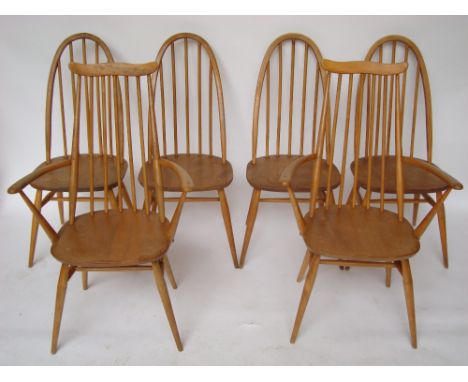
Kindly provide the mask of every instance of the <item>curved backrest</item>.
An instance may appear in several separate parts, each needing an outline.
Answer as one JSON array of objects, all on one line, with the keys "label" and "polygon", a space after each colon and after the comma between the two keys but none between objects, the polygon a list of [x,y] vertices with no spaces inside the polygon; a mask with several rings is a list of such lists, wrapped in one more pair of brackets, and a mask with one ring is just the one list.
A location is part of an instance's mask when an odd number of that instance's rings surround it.
[{"label": "curved backrest", "polygon": [[45,129],[46,147],[46,160],[49,161],[53,155],[52,151],[54,146],[52,143],[53,139],[62,140],[63,154],[66,158],[69,154],[67,142],[71,139],[71,134],[73,123],[73,113],[76,95],[76,78],[72,73],[68,71],[68,63],[73,62],[90,63],[113,62],[112,54],[106,44],[97,36],[87,33],[77,33],[66,38],[59,46],[53,58],[49,74],[46,99]]},{"label": "curved backrest", "polygon": [[[161,47],[156,58],[158,68],[154,78],[156,108],[158,124],[161,130],[162,150],[162,155],[184,153],[218,155],[226,162],[226,138],[224,104],[222,84],[217,61],[213,51],[208,42],[198,35],[191,33],[179,33],[168,38]],[[214,103],[213,86],[216,93]],[[167,130],[172,129],[172,134]]]},{"label": "curved backrest", "polygon": [[[377,182],[380,192],[380,208],[383,212],[385,202],[384,193],[386,182],[393,180],[385,177],[388,172],[386,159],[388,155],[387,144],[387,124],[383,124],[382,134],[376,139],[379,123],[388,120],[393,113],[395,162],[393,181],[396,187],[398,214],[401,221],[403,217],[403,197],[402,154],[400,112],[401,90],[401,78],[407,70],[407,63],[383,64],[365,61],[349,62],[337,62],[324,60],[322,64],[326,74],[325,81],[326,90],[322,107],[318,140],[317,156],[323,159],[328,133],[330,148],[326,158],[330,159],[323,174],[320,160],[315,161],[310,204],[310,213],[312,217],[319,197],[320,184],[326,183],[326,193],[325,208],[329,208],[334,202],[331,180],[334,171],[333,163],[339,163],[340,180],[337,203],[338,207],[342,207],[347,172],[351,170],[353,174],[349,203],[353,207],[359,204],[358,195],[361,167],[366,166],[366,175],[363,181],[367,183],[367,191]],[[369,208],[371,192],[367,192],[363,202],[364,207]],[[381,156],[381,160],[377,160],[371,153],[375,152],[373,142],[377,142],[377,155]],[[379,179],[375,179],[378,172],[373,171],[373,166],[378,166],[381,171]],[[332,121],[330,124],[327,117],[328,110],[332,110]],[[378,113],[379,101],[382,100],[382,111]],[[390,106],[394,101],[396,106],[392,112]],[[354,115],[352,111],[352,103],[355,102]],[[354,86],[358,81],[360,86]],[[368,148],[364,142],[368,142]]]},{"label": "curved backrest", "polygon": [[[408,62],[408,71],[402,76],[401,114],[403,134],[403,149],[406,156],[414,157],[417,146],[416,142],[425,139],[425,153],[418,153],[418,156],[427,159],[430,163],[432,160],[432,113],[431,94],[428,75],[425,63],[422,55],[415,43],[406,37],[397,35],[390,35],[382,38],[375,42],[369,50],[366,56],[366,60],[387,63],[394,63],[399,61]],[[422,86],[422,95],[418,95],[421,89]]]},{"label": "curved backrest", "polygon": [[[108,211],[108,179],[110,171],[115,171],[118,191],[118,210],[123,211],[122,197],[126,198],[133,211],[137,210],[136,176],[134,158],[140,157],[142,164],[152,161],[152,176],[155,180],[158,211],[161,222],[165,222],[165,214],[159,158],[159,143],[157,138],[154,108],[149,106],[154,104],[154,90],[151,84],[151,75],[155,73],[157,66],[155,62],[140,65],[115,63],[97,64],[86,64],[70,63],[70,70],[77,76],[74,127],[73,132],[72,165],[70,184],[70,224],[74,223],[77,197],[80,147],[79,142],[83,123],[88,131],[91,125],[97,124],[102,134],[104,192],[104,210]],[[93,135],[88,134],[91,144],[88,153],[89,167],[90,212],[94,213]],[[142,171],[144,188],[145,212],[149,215],[150,197],[151,191],[148,185],[148,176],[146,166],[142,166]],[[129,165],[131,194],[129,196],[122,181],[127,159]],[[109,154],[109,133],[113,131],[115,137],[122,133],[126,139],[117,139],[110,144],[114,146],[115,157]],[[117,123],[113,123],[110,115],[114,115],[114,122],[119,120],[117,116],[120,111],[124,117]],[[121,84],[125,90],[121,96]],[[95,97],[90,96],[94,93]]]},{"label": "curved backrest", "polygon": [[[252,160],[254,164],[258,154],[258,146],[265,147],[264,155],[299,154],[315,152],[316,148],[316,138],[318,122],[317,113],[320,97],[323,97],[323,72],[320,66],[322,56],[318,47],[309,37],[300,34],[291,33],[280,36],[272,42],[265,53],[258,77],[254,103],[252,141]],[[264,133],[259,133],[259,126],[265,126]],[[274,149],[270,148],[272,140]]]}]

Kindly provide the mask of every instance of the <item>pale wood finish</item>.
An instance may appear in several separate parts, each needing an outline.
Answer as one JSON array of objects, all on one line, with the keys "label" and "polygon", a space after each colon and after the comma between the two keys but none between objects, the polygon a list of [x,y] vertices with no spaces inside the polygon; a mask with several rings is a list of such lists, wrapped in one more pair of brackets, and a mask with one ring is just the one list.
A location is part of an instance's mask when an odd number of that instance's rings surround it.
[{"label": "pale wood finish", "polygon": [[[160,158],[154,111],[151,107],[146,122],[143,116],[143,104],[142,87],[147,93],[149,106],[154,103],[154,96],[150,73],[145,76],[140,76],[146,65],[118,64],[82,66],[70,65],[71,69],[87,75],[77,75],[75,99],[75,110],[71,156],[40,167],[9,188],[9,193],[19,193],[53,243],[51,250],[53,256],[63,264],[59,278],[52,341],[52,353],[56,352],[67,282],[75,270],[82,272],[83,289],[87,288],[89,271],[153,270],[160,295],[178,350],[182,347],[171,305],[163,277],[162,263],[174,288],[177,288],[166,254],[175,233],[187,192],[191,191],[193,183],[187,172],[175,163]],[[113,209],[109,210],[106,202],[103,210],[96,210],[96,206],[90,203],[88,212],[76,217],[76,207],[81,178],[86,174],[92,179],[96,173],[92,168],[87,173],[80,171],[80,167],[89,168],[82,160],[79,150],[80,135],[89,132],[81,127],[84,120],[86,128],[94,118],[97,108],[91,102],[102,103],[101,114],[103,131],[109,132],[109,113],[113,113],[113,121],[110,132],[116,137],[113,141],[115,156],[103,155],[103,179],[110,180],[111,166],[117,175],[117,198],[107,182],[102,183],[105,191],[113,205]],[[54,171],[69,167],[69,220],[56,232],[22,190],[41,177]],[[142,163],[152,160],[151,171],[155,180],[154,194],[158,205],[157,212],[137,209],[135,187],[128,193],[122,180],[124,164],[129,166],[131,177],[135,177],[133,156],[124,157],[124,153],[130,153],[132,144],[139,146]],[[170,168],[179,175],[182,194],[171,220],[167,220],[163,206],[161,166]],[[86,97],[86,83],[91,84],[92,79],[101,84],[100,97]],[[132,108],[133,102],[122,102],[120,82],[125,84],[125,98],[135,100],[137,106]],[[108,150],[107,134],[103,134],[103,154]],[[138,120],[138,129],[131,129],[129,120]],[[120,111],[123,115],[134,114],[135,118],[119,118]],[[150,197],[147,192],[144,196],[146,206],[150,205]],[[121,139],[124,131],[128,134],[126,142]],[[124,208],[123,199],[129,203],[128,208]],[[129,81],[135,84],[130,91]],[[122,150],[125,143],[128,151]],[[89,187],[95,186],[88,180]]]},{"label": "pale wood finish", "polygon": [[[73,124],[73,109],[76,102],[76,75],[68,71],[68,62],[79,62],[88,63],[113,62],[113,58],[109,48],[99,37],[88,33],[78,33],[68,37],[59,45],[52,60],[47,85],[45,117],[45,161],[39,167],[45,166],[70,157],[70,141]],[[81,168],[80,180],[89,179],[90,184],[81,182],[79,190],[90,194],[81,201],[88,201],[93,207],[95,200],[95,191],[101,191],[103,180],[98,176],[103,173],[98,168],[103,165],[102,129],[94,126],[95,132],[93,132],[93,124],[87,126],[88,135],[87,139],[90,156],[83,154],[81,159],[86,162]],[[43,199],[42,208],[51,200],[56,200],[58,204],[60,221],[62,225],[65,221],[63,192],[68,192],[69,179],[71,167],[67,166],[50,173],[46,172],[43,177],[38,178],[32,185],[36,189],[51,191],[58,194],[56,199]],[[86,93],[86,108],[88,113],[93,102],[95,84],[92,79],[85,83]],[[28,265],[33,265],[37,237],[37,233],[31,235]],[[117,182],[114,176],[110,181],[109,187],[114,188]],[[87,178],[85,171],[96,172],[93,177]],[[33,215],[32,230],[33,234],[37,223]],[[93,156],[94,145],[98,146]],[[93,136],[97,138],[94,143]],[[122,175],[126,174],[124,169]]]},{"label": "pale wood finish", "polygon": [[[287,166],[305,154],[311,154],[316,151],[317,117],[318,102],[324,90],[323,73],[320,64],[322,56],[316,44],[309,37],[295,33],[289,33],[276,38],[266,50],[260,69],[255,92],[252,128],[252,157],[247,166],[246,176],[249,183],[254,189],[251,206],[248,213],[247,223],[240,260],[240,268],[244,265],[259,202],[288,202],[286,195],[281,198],[260,198],[261,191],[288,192],[279,180],[280,175]],[[308,162],[303,165],[295,176],[292,185],[293,192],[309,192],[313,163]],[[333,186],[337,186],[340,176],[338,170],[334,166]],[[325,188],[328,179],[321,179],[321,187]],[[301,85],[295,86],[298,79]],[[265,126],[262,133],[263,121]],[[294,105],[296,99],[298,106]]]},{"label": "pale wood finish", "polygon": [[[403,216],[403,186],[404,172],[401,136],[401,80],[407,67],[406,63],[389,65],[365,62],[338,62],[326,61],[323,66],[326,71],[326,90],[322,108],[316,154],[292,162],[283,172],[281,180],[288,190],[298,226],[307,248],[304,263],[309,262],[309,272],[305,282],[291,337],[291,343],[295,342],[313,286],[319,264],[339,265],[341,269],[357,266],[387,269],[387,286],[390,282],[389,270],[395,267],[402,271],[406,297],[412,346],[416,348],[416,330],[413,289],[408,259],[419,251],[419,238],[421,234]],[[377,134],[376,115],[387,121],[387,110],[379,110],[375,105],[376,100],[395,97],[394,119],[394,145],[395,159],[393,174],[386,173],[387,160],[376,165],[372,159],[375,153],[379,154],[382,150],[385,159],[387,132],[384,128],[377,141],[383,140],[378,151],[374,144]],[[380,208],[371,208],[369,195],[358,197],[359,177],[363,168],[367,169],[367,177],[362,180],[368,187],[375,182],[373,167],[380,168],[385,176],[378,177],[376,184],[385,185],[390,177],[394,177],[397,213],[385,209],[385,199],[381,191]],[[340,168],[347,172],[351,163],[353,178],[348,203],[342,204],[342,190],[337,190],[340,196],[337,204],[334,199],[331,179],[338,131],[343,137],[342,144],[351,148],[343,151]],[[305,215],[301,211],[291,185],[295,171],[306,161],[315,161],[311,185],[309,210]],[[356,111],[351,131],[349,131],[350,120],[349,113],[350,106],[349,97],[356,102]],[[337,129],[338,113],[340,108],[347,109],[346,118],[342,119],[343,129]],[[360,75],[358,90],[354,93],[352,87],[354,75]],[[347,83],[348,88],[346,92],[348,99],[341,100],[341,87]],[[319,180],[323,177],[323,170],[328,180],[325,190],[321,188]],[[326,196],[324,203],[319,206],[317,202],[324,191]],[[327,117],[327,110],[333,110],[332,124]],[[327,160],[325,170],[318,159]],[[298,278],[301,278],[307,265],[303,265]],[[362,156],[366,159],[366,163],[356,160]],[[338,188],[344,188],[346,183],[342,180]],[[363,99],[369,100],[364,109]],[[393,84],[389,89],[388,82]],[[330,93],[335,95],[332,100]]]},{"label": "pale wood finish", "polygon": [[[463,189],[462,184],[444,172],[432,163],[433,137],[432,101],[429,78],[423,55],[415,43],[406,37],[397,35],[388,35],[375,42],[369,50],[366,56],[366,60],[373,61],[394,63],[397,55],[403,56],[404,61],[413,66],[413,74],[411,78],[403,77],[401,107],[402,138],[408,151],[404,153],[405,158],[403,163],[404,169],[404,194],[415,194],[415,200],[423,195],[423,202],[427,202],[427,196],[432,193],[445,193],[453,189]],[[363,170],[359,175],[359,184],[365,190],[372,190],[372,192],[380,192],[381,186],[389,194],[395,194],[395,185],[391,177],[387,178],[388,173],[383,176],[389,180],[384,187],[375,183],[368,185],[363,182],[367,175],[367,169],[363,165]],[[448,256],[446,227],[444,207],[438,205],[438,216],[444,266],[448,268]],[[419,129],[424,129],[425,143],[425,152],[417,153],[415,149],[417,134]],[[389,151],[388,164],[386,171],[393,173],[395,164],[394,152]],[[417,226],[419,202],[416,200],[413,204],[413,225]],[[380,178],[381,167],[375,165],[372,170],[374,174],[374,179]],[[405,97],[407,83],[414,84],[413,94]],[[418,116],[419,103],[423,104],[424,115]],[[383,54],[384,50],[391,48],[392,54],[388,55]],[[410,118],[404,118],[405,109],[411,114]],[[376,163],[381,162],[381,157],[373,158]],[[409,197],[405,197],[405,201],[411,201]],[[423,218],[421,222],[430,220]],[[386,134],[391,134],[389,129]],[[371,193],[367,193],[370,199]],[[421,97],[419,94],[422,87]]]},{"label": "pale wood finish", "polygon": [[[159,98],[156,102],[156,110],[160,119],[159,130],[162,137],[161,148],[164,158],[179,165],[189,173],[193,181],[193,191],[215,191],[224,196],[217,199],[201,197],[196,198],[198,202],[220,201],[231,255],[234,267],[238,268],[237,254],[230,219],[228,204],[224,189],[232,182],[233,176],[232,166],[227,159],[227,146],[223,89],[220,73],[214,51],[205,39],[193,33],[179,33],[168,38],[159,49],[155,62],[158,68],[153,76],[153,86]],[[179,179],[170,171],[163,170],[162,174],[164,191],[178,192],[182,191]],[[196,68],[195,90],[191,91],[190,72],[192,67]],[[150,171],[146,182],[151,190],[154,186],[154,181]],[[217,123],[219,130],[219,142],[215,141],[214,129]],[[166,67],[170,67],[172,81],[163,81],[168,76]],[[140,171],[139,182],[143,184],[143,168],[150,166],[146,164]],[[168,113],[165,109],[172,107],[172,119],[167,117]],[[172,128],[173,132],[172,142],[168,139],[169,135],[167,131]],[[177,73],[179,59],[183,68],[181,73]],[[172,102],[165,97],[166,92],[172,93]],[[208,66],[208,73],[203,73],[202,65]],[[180,130],[181,120],[184,119],[184,131]],[[216,104],[213,105],[213,88],[214,86]],[[177,78],[183,78],[182,84],[178,84]],[[216,108],[219,116],[213,116]],[[196,48],[195,52],[191,53],[191,47]],[[208,105],[208,115],[206,115],[206,105]],[[196,135],[192,135],[191,131],[196,131]],[[197,107],[190,107],[194,102]],[[184,140],[186,147],[181,147]]]}]

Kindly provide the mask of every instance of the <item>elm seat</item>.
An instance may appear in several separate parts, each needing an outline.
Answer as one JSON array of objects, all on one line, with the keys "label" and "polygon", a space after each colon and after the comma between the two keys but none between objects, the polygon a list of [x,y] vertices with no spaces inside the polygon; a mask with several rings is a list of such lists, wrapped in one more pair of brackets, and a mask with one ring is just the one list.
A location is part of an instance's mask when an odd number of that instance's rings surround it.
[{"label": "elm seat", "polygon": [[[280,182],[280,176],[284,169],[292,162],[301,157],[298,155],[273,155],[271,156],[256,158],[256,163],[249,162],[246,173],[247,179],[250,185],[256,189],[277,192],[287,192],[287,188]],[[298,168],[293,177],[291,184],[292,189],[296,192],[310,192],[312,175],[315,161],[309,161]],[[325,189],[327,182],[327,173],[328,167],[325,161],[322,159],[322,165],[320,183],[321,189]],[[332,168],[331,185],[332,190],[340,184],[340,175],[338,170],[334,164]]]},{"label": "elm seat", "polygon": [[130,210],[110,210],[106,214],[103,210],[92,214],[88,213],[78,216],[73,224],[66,223],[58,233],[58,239],[51,248],[52,255],[61,262],[72,266],[83,267],[97,267],[132,266],[151,263],[161,259],[166,252],[171,242],[167,233],[168,227],[167,218],[165,223],[160,222],[158,215],[154,214],[146,215],[144,211],[138,210],[134,212]]},{"label": "elm seat", "polygon": [[[60,192],[69,192],[70,180],[71,166],[67,166],[56,169],[43,175],[32,182],[31,186],[37,189]],[[81,154],[79,158],[78,192],[89,192],[90,188],[89,181],[89,155],[85,154]],[[104,157],[98,154],[93,154],[94,180],[94,191],[100,191],[104,190]],[[108,156],[107,162],[108,172],[108,185],[109,189],[115,188],[118,184],[117,167],[115,163],[117,157],[113,156]],[[53,158],[50,162],[44,162],[39,165],[36,170],[49,164],[63,160],[65,156]],[[126,160],[121,166],[121,176],[124,177],[128,166]]]},{"label": "elm seat", "polygon": [[411,224],[405,219],[400,222],[397,214],[387,210],[381,211],[377,208],[371,208],[343,206],[339,209],[336,205],[329,208],[317,208],[312,219],[308,213],[304,216],[306,226],[303,238],[310,252],[322,256],[348,260],[379,261],[391,261],[407,259],[418,252],[420,246]]},{"label": "elm seat", "polygon": [[[429,193],[442,192],[451,186],[437,176],[419,167],[414,166],[403,161],[403,175],[404,193]],[[387,156],[385,159],[385,179],[384,188],[386,193],[396,193],[396,163],[395,156]],[[372,161],[371,191],[380,193],[381,163],[382,156],[374,156]],[[360,158],[359,163],[358,182],[359,186],[365,189],[367,188],[368,158]],[[354,161],[351,165],[351,169],[354,174]],[[431,165],[437,168],[438,167],[432,164]]]},{"label": "elm seat", "polygon": [[[233,172],[231,164],[227,161],[223,163],[222,158],[205,154],[179,154],[177,155],[168,155],[162,158],[169,160],[177,164],[187,171],[193,181],[193,187],[192,191],[201,191],[220,190],[225,188],[233,181]],[[181,192],[180,180],[174,172],[166,168],[162,168],[163,178],[163,186],[165,191]],[[148,186],[154,189],[153,171],[151,162],[146,162],[146,169],[148,180]],[[143,173],[141,169],[138,177],[140,184],[143,184]]]}]

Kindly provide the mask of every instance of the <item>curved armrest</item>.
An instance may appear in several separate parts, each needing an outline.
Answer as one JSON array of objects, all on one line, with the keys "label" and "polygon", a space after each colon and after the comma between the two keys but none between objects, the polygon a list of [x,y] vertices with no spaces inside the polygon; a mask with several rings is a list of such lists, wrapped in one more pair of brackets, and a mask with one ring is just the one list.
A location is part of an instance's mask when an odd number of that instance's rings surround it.
[{"label": "curved armrest", "polygon": [[10,194],[14,194],[19,192],[35,180],[45,174],[54,170],[71,165],[71,159],[66,159],[51,163],[40,168],[35,170],[22,178],[9,187],[7,192]]},{"label": "curved armrest", "polygon": [[159,161],[159,162],[162,167],[165,167],[170,169],[174,171],[178,176],[181,182],[183,192],[190,192],[193,188],[194,186],[193,181],[191,177],[187,171],[182,167],[174,162],[168,160],[163,158],[162,157]]},{"label": "curved armrest", "polygon": [[317,154],[312,154],[307,156],[301,157],[295,160],[288,165],[282,172],[280,176],[280,182],[281,182],[283,186],[289,186],[291,182],[293,176],[296,171],[300,166],[309,161],[315,160],[317,156],[315,155]]},{"label": "curved armrest", "polygon": [[407,157],[402,157],[403,163],[420,168],[436,176],[448,184],[452,188],[458,190],[463,190],[463,185],[459,181],[440,169],[436,166],[425,161],[419,159]]}]

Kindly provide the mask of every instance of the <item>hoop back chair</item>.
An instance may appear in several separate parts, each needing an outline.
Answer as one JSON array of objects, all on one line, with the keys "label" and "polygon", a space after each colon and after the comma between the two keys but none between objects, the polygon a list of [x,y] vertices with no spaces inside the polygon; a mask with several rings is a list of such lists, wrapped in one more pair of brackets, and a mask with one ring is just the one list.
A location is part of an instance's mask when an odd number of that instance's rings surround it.
[{"label": "hoop back chair", "polygon": [[[49,74],[46,99],[45,128],[45,161],[38,166],[37,170],[63,159],[70,158],[70,144],[73,124],[73,110],[76,99],[76,76],[72,73],[67,76],[68,68],[65,72],[61,69],[67,66],[69,62],[96,63],[114,61],[108,46],[98,37],[88,33],[79,33],[68,37],[60,44],[53,58]],[[40,210],[51,200],[57,200],[59,209],[60,223],[65,222],[63,202],[69,199],[62,194],[68,192],[70,173],[70,167],[62,167],[46,173],[30,184],[36,191],[34,205]],[[103,178],[102,133],[99,137],[99,154],[94,155],[93,162],[95,169],[95,177],[94,182],[95,190],[103,190]],[[33,267],[39,222],[33,214],[31,233],[28,266]],[[87,156],[82,156],[82,172],[79,183],[79,189],[84,191],[89,188],[87,172],[90,162]],[[108,177],[109,191],[117,185],[116,175],[114,171]],[[109,131],[109,138],[111,143],[113,132]],[[88,200],[88,197],[81,197],[80,200]],[[44,190],[48,193],[43,197]]]},{"label": "hoop back chair", "polygon": [[[247,180],[253,189],[246,222],[246,228],[240,260],[240,267],[244,265],[260,202],[280,203],[289,202],[288,197],[261,197],[262,191],[279,193],[288,191],[279,180],[281,172],[293,161],[301,156],[315,152],[317,148],[318,114],[318,106],[323,96],[324,85],[323,80],[323,72],[320,66],[322,55],[316,44],[305,35],[290,33],[279,37],[271,43],[264,56],[259,73],[255,92],[252,137],[252,158],[247,167],[246,174]],[[309,192],[312,172],[312,163],[307,163],[295,174],[291,187],[296,192]],[[333,183],[335,187],[339,179],[338,171],[334,167]],[[308,199],[298,199],[304,202]]]},{"label": "hoop back chair", "polygon": [[[369,50],[366,56],[366,60],[370,61],[394,63],[398,58],[409,64],[409,70],[402,77],[401,115],[403,150],[405,173],[404,183],[405,187],[405,194],[413,194],[415,198],[407,198],[407,201],[413,203],[413,226],[417,224],[418,207],[420,203],[428,203],[431,207],[430,216],[437,212],[442,249],[444,266],[448,268],[448,257],[446,223],[444,203],[451,189],[463,189],[461,183],[447,175],[445,178],[438,177],[424,167],[417,165],[422,161],[435,167],[432,156],[433,140],[432,103],[429,79],[423,56],[415,43],[406,37],[395,35],[388,35],[375,42]],[[359,184],[365,191],[380,192],[379,184],[371,184],[369,189],[364,181],[366,174],[364,170],[359,177]],[[394,153],[388,159],[387,171],[394,172]],[[384,191],[389,194],[395,194],[395,185],[388,182]],[[390,285],[390,275],[387,275],[387,285]],[[367,150],[370,146],[370,142],[366,141]],[[436,193],[436,198],[430,197],[432,193]],[[386,132],[390,137],[390,128]],[[377,139],[379,130],[377,130],[376,140]],[[417,144],[422,141],[426,144]],[[385,122],[390,126],[390,121]],[[387,146],[391,142],[387,140]]]},{"label": "hoop back chair", "polygon": [[[419,249],[420,230],[414,230],[403,214],[404,202],[403,159],[402,155],[400,107],[401,103],[401,79],[407,68],[407,63],[385,64],[366,62],[338,62],[323,60],[323,67],[326,72],[326,98],[322,110],[317,154],[298,159],[285,169],[281,176],[282,182],[287,186],[298,225],[309,254],[309,269],[305,282],[290,342],[295,342],[320,264],[373,267],[395,267],[402,273],[411,335],[411,346],[417,347],[413,286],[409,260]],[[290,184],[295,170],[304,162],[323,157],[327,131],[330,136],[329,164],[322,175],[323,168],[316,160],[311,188],[309,211],[303,215]],[[384,192],[379,193],[379,207],[372,207],[369,194],[361,201],[358,196],[359,176],[365,165],[367,172],[366,184],[379,181],[383,191],[386,183],[392,182],[396,184],[397,212],[390,211]],[[382,158],[380,162],[374,161],[372,156],[377,129],[377,115],[385,122],[391,112],[393,115],[394,133],[395,171],[392,179],[385,171],[389,154],[387,148],[387,125],[383,125],[378,151]],[[333,160],[340,163],[340,186],[335,190],[338,194],[335,202],[331,195],[333,191],[331,184]],[[327,178],[326,198],[323,206],[316,206],[320,191],[318,179],[323,176]],[[332,123],[326,123],[328,97],[331,103]],[[364,85],[356,89],[354,85],[356,74]],[[356,176],[347,175],[350,162]],[[356,103],[355,114],[351,114],[353,98]],[[349,199],[345,199],[345,188],[350,188]],[[383,99],[383,106],[379,113],[378,100]],[[395,98],[396,107],[392,110],[389,106]],[[377,180],[375,168],[381,169]],[[366,164],[359,160],[360,156],[366,158]],[[365,144],[366,136],[369,142],[368,149]],[[342,142],[340,149],[336,142]],[[366,101],[368,105],[363,112]]]},{"label": "hoop back chair", "polygon": [[[232,166],[227,159],[227,150],[224,103],[222,84],[216,57],[208,42],[198,35],[191,33],[179,33],[168,38],[160,48],[156,58],[158,68],[153,78],[156,114],[163,157],[183,167],[190,175],[193,181],[193,192],[217,191],[217,197],[191,196],[185,199],[189,202],[220,202],[224,222],[234,266],[238,269],[238,263],[228,203],[225,188],[232,182],[233,176]],[[180,180],[172,173],[163,169],[164,192],[181,192]],[[168,197],[164,200],[175,203],[179,197]],[[153,186],[151,174],[147,181]],[[140,183],[143,175],[140,171]]]},{"label": "hoop back chair", "polygon": [[[76,271],[117,271],[152,270],[157,286],[178,350],[183,350],[163,275],[165,268],[165,255],[173,239],[186,194],[191,189],[192,183],[189,175],[175,163],[159,158],[158,141],[153,107],[154,93],[151,84],[151,76],[158,66],[154,61],[143,65],[110,63],[102,64],[88,64],[70,63],[70,70],[77,76],[72,151],[71,156],[50,164],[20,180],[9,189],[9,193],[20,193],[53,243],[51,253],[62,264],[58,282],[51,351],[56,352],[59,332],[68,281]],[[45,173],[64,167],[70,167],[70,185],[69,220],[57,233],[30,200],[24,195],[23,188]],[[96,210],[94,203],[94,172],[91,165],[89,175],[89,212],[76,216],[77,195],[80,190],[80,179],[82,162],[80,152],[80,137],[82,130],[89,130],[95,123],[102,131],[104,206],[104,210]],[[183,192],[170,222],[166,219],[162,188],[161,167],[168,167],[179,176]],[[137,193],[134,161],[140,156],[141,164],[151,160],[151,170],[156,182],[155,194],[158,201],[158,211],[150,211],[148,174],[145,167],[143,171],[145,208],[141,210],[137,208]],[[111,164],[116,175],[118,192],[117,207],[110,210],[108,200],[110,186],[107,181],[111,172],[108,153],[110,136],[108,131],[113,131],[114,136],[119,136],[119,131],[125,133],[126,140],[114,139],[112,144],[115,157]],[[122,174],[126,162],[128,158],[130,177],[129,209],[123,207],[124,189]],[[87,154],[91,162],[94,155],[92,143]],[[120,82],[124,83],[124,96],[120,95]],[[123,121],[117,117],[120,110],[124,116]],[[108,114],[114,114],[113,123]],[[148,120],[144,121],[144,114],[148,115]],[[151,112],[146,113],[145,105]]]}]

